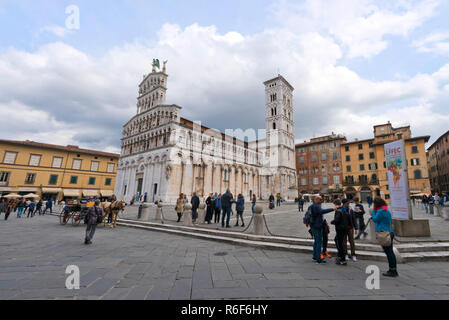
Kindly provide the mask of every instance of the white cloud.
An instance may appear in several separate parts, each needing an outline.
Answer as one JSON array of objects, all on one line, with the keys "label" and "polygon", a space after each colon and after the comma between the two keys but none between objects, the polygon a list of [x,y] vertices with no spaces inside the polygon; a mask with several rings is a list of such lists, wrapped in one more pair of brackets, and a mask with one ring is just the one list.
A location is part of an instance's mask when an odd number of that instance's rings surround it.
[{"label": "white cloud", "polygon": [[60,26],[54,25],[51,25],[43,27],[39,30],[39,33],[48,33],[54,35],[58,37],[63,38],[67,35],[71,33],[72,31],[66,28]]},{"label": "white cloud", "polygon": [[419,52],[428,53],[434,53],[442,55],[449,55],[449,31],[445,32],[439,32],[433,33],[425,37],[425,38],[413,41],[413,46],[417,47]]}]

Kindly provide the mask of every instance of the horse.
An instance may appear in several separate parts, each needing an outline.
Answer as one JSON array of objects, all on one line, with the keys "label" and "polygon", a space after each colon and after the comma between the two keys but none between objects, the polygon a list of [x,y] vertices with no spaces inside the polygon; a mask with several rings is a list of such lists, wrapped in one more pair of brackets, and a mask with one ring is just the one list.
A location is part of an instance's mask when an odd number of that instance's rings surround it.
[{"label": "horse", "polygon": [[122,200],[117,200],[112,202],[106,202],[102,203],[103,211],[104,211],[104,215],[102,220],[104,224],[105,227],[106,225],[106,217],[110,214],[112,213],[112,223],[108,224],[111,228],[115,228],[119,211],[123,212],[126,206],[126,202]]}]

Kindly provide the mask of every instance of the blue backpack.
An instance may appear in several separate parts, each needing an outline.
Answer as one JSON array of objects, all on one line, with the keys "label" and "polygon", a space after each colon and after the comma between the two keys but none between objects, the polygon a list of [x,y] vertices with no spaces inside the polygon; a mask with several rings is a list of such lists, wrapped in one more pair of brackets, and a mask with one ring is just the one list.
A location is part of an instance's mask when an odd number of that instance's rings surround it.
[{"label": "blue backpack", "polygon": [[303,219],[303,223],[310,226],[312,222],[312,205],[310,205],[307,210]]}]

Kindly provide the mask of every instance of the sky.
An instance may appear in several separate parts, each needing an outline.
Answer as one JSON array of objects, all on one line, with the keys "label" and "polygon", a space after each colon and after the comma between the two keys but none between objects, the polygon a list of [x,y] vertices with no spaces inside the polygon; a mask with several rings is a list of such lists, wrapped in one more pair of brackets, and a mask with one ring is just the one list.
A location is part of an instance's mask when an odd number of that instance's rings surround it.
[{"label": "sky", "polygon": [[181,116],[219,130],[234,129],[265,128],[264,81],[282,74],[295,89],[293,98],[296,142],[335,132],[346,135],[348,140],[371,138],[374,125],[389,121],[395,126],[411,125],[413,136],[431,135],[430,144],[449,129],[449,1],[441,0],[244,0],[191,0],[187,1],[107,0],[0,0],[0,137],[4,139],[29,140],[66,145],[71,145],[119,153],[122,127],[136,112],[138,85],[144,75],[151,72],[152,59],[167,60],[168,85],[167,103],[182,106]]}]

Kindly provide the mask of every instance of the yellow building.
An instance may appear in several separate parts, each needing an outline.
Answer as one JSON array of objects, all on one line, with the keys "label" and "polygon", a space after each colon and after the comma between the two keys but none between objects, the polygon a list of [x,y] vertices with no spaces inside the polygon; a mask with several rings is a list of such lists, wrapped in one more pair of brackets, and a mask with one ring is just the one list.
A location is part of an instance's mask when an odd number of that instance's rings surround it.
[{"label": "yellow building", "polygon": [[109,197],[113,195],[117,165],[119,154],[83,149],[76,146],[63,146],[27,141],[0,140],[0,194],[3,196],[10,193],[17,193],[21,195],[36,193],[43,199],[65,200],[84,197]]},{"label": "yellow building", "polygon": [[390,197],[384,148],[384,144],[397,140],[404,139],[405,143],[410,190],[411,194],[430,193],[430,184],[427,164],[425,144],[429,141],[430,136],[412,137],[411,133],[410,126],[395,128],[389,122],[386,124],[374,126],[374,138],[365,140],[356,140],[351,142],[343,143],[341,147],[343,174],[343,181],[345,196],[351,199],[357,196],[365,203],[368,196],[375,197],[381,197],[388,201]]}]

